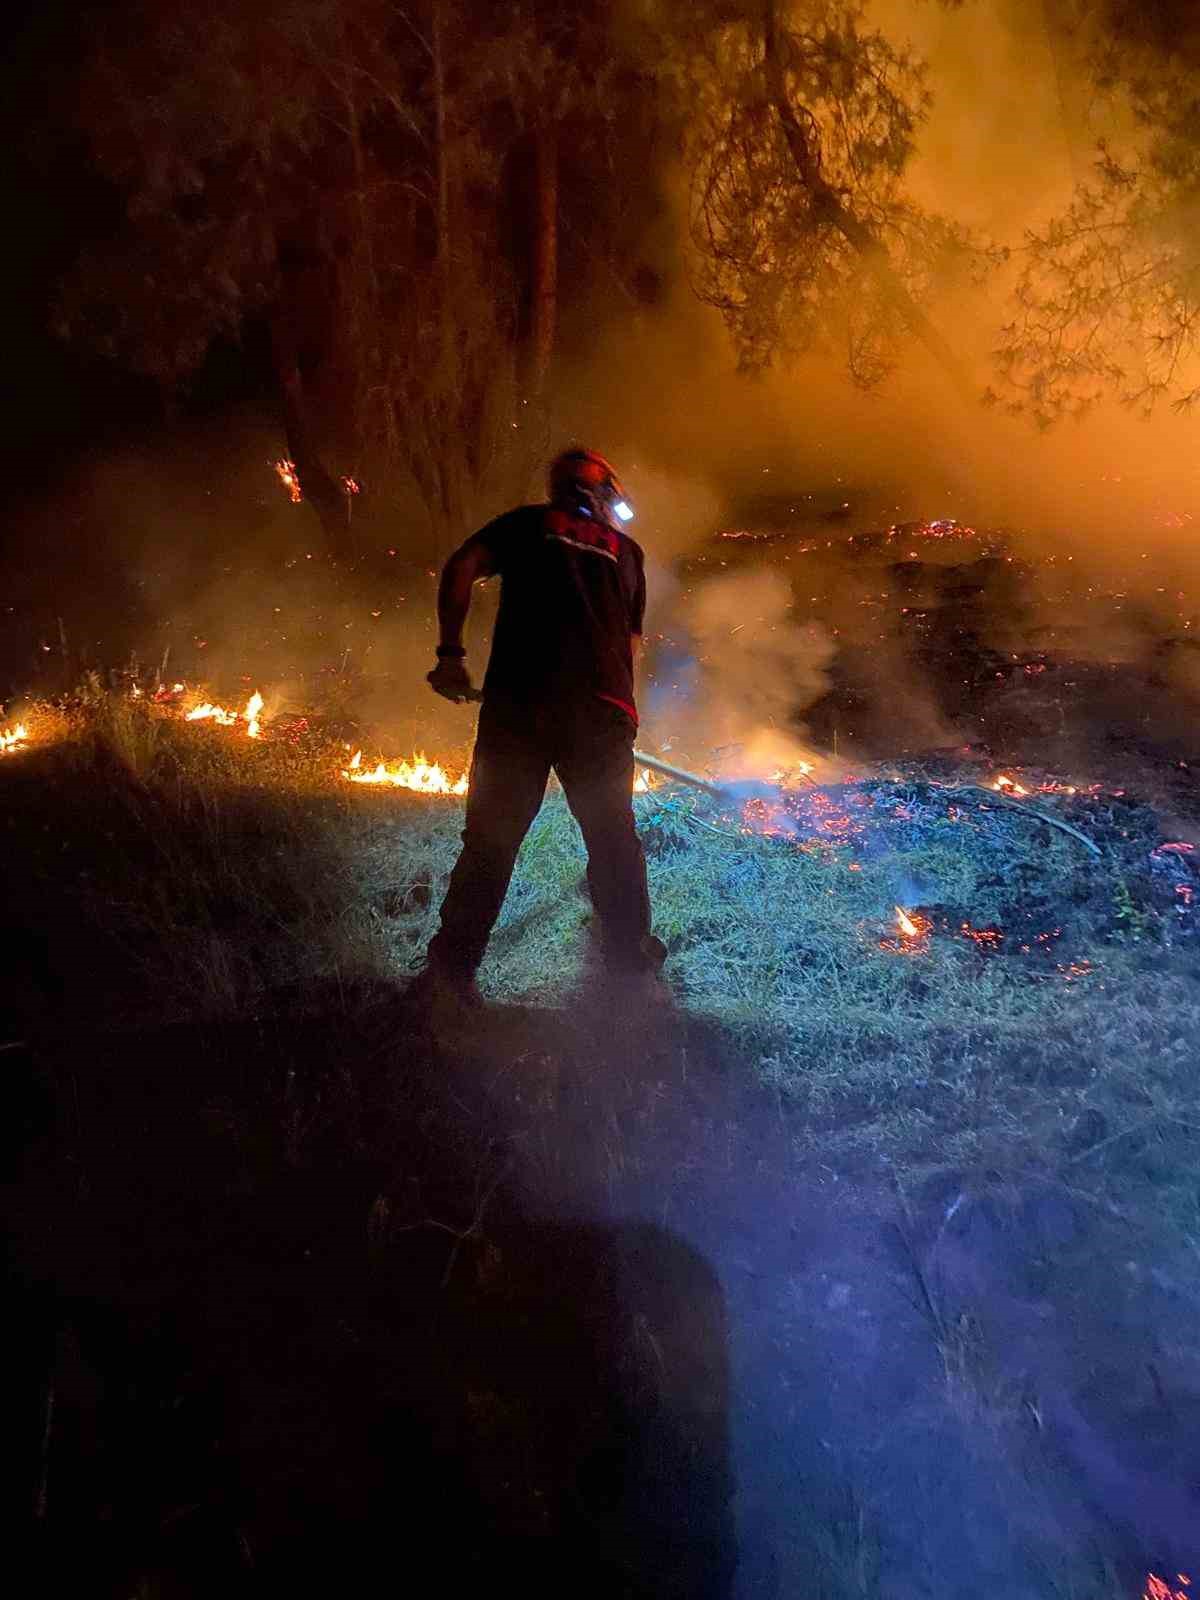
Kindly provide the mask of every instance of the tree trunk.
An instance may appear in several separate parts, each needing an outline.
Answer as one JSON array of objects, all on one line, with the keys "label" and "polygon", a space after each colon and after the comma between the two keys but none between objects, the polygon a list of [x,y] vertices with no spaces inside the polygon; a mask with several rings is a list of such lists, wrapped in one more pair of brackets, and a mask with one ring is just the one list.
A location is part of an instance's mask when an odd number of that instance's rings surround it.
[{"label": "tree trunk", "polygon": [[446,102],[445,95],[441,0],[433,0],[431,22],[432,82],[434,104],[436,260],[439,283],[441,288],[443,321],[447,318],[448,284],[450,252],[448,159],[446,145]]},{"label": "tree trunk", "polygon": [[322,463],[314,443],[294,341],[283,314],[276,314],[271,323],[272,352],[280,391],[287,448],[304,499],[312,508],[320,521],[329,554],[336,558],[345,558],[351,551],[346,494]]},{"label": "tree trunk", "polygon": [[357,441],[365,435],[365,395],[375,392],[378,370],[377,348],[380,298],[373,239],[373,221],[367,198],[369,177],[363,141],[356,79],[349,65],[351,57],[343,15],[342,24],[342,89],[354,179],[354,215],[357,226],[356,246],[352,254],[353,269],[350,276],[349,318],[352,342],[351,364],[355,379],[354,436]]},{"label": "tree trunk", "polygon": [[535,199],[531,334],[534,393],[539,396],[543,393],[552,363],[556,339],[557,313],[558,194],[558,135],[556,126],[547,121],[539,127],[535,141]]},{"label": "tree trunk", "polygon": [[819,151],[814,151],[789,96],[783,66],[779,56],[775,13],[777,0],[766,0],[764,16],[764,62],[768,91],[801,183],[808,190],[817,217],[839,233],[860,257],[876,283],[916,339],[924,346],[964,398],[978,398],[954,351],[934,323],[913,298],[894,266],[885,244],[872,229],[853,214],[827,182],[821,170]]},{"label": "tree trunk", "polygon": [[[432,0],[430,25],[431,85],[433,98],[435,185],[434,196],[435,262],[440,371],[433,376],[432,394],[451,401],[451,413],[458,415],[458,428],[462,426],[461,388],[460,359],[455,337],[452,273],[451,224],[451,156],[448,143],[443,0]],[[459,440],[438,436],[436,427],[427,433],[431,476],[436,489],[430,510],[436,524],[439,553],[448,553],[462,538],[462,493]]]}]

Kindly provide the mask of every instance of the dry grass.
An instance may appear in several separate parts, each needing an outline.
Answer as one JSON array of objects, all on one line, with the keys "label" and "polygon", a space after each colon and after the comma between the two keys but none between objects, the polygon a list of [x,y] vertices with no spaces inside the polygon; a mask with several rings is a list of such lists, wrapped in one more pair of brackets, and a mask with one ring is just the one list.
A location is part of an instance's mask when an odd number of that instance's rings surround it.
[{"label": "dry grass", "polygon": [[[1193,1062],[1200,1015],[1195,946],[1175,948],[1171,924],[1134,870],[1143,846],[1096,863],[1065,835],[999,814],[890,830],[834,850],[714,830],[686,797],[665,790],[637,799],[647,849],[656,928],[670,949],[667,973],[685,1008],[708,1019],[728,1041],[729,1054],[798,1112],[794,1125],[827,1163],[888,1165],[912,1173],[949,1164],[1004,1169],[1065,1166],[1080,1187],[1149,1183],[1199,1235],[1193,1154],[1200,1109]],[[43,755],[47,800],[73,833],[102,826],[116,848],[98,852],[86,882],[89,913],[134,958],[148,986],[129,1001],[173,1015],[249,1013],[270,995],[316,983],[393,982],[418,968],[457,847],[461,803],[350,787],[336,776],[343,752],[309,736],[254,745],[223,730],[185,726],[98,691],[77,709],[71,738]],[[550,1007],[566,1001],[580,980],[588,945],[581,842],[560,794],[552,792],[526,841],[482,979],[493,997]],[[935,911],[933,937],[912,952],[894,949],[894,904],[917,901]],[[1000,954],[986,954],[956,930],[962,920],[1012,929]]]}]

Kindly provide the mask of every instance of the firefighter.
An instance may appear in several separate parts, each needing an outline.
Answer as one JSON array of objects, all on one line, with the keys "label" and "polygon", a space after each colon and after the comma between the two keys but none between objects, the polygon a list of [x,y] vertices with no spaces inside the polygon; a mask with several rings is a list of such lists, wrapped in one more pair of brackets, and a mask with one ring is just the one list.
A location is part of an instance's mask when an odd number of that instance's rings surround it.
[{"label": "firefighter", "polygon": [[[654,979],[665,949],[652,935],[644,858],[632,811],[633,745],[637,722],[633,672],[646,608],[643,552],[623,526],[634,516],[612,467],[602,456],[582,448],[565,451],[549,467],[549,503],[521,507],[491,521],[448,558],[437,593],[440,640],[428,682],[437,693],[455,702],[483,699],[470,776],[462,849],[442,904],[440,928],[429,947],[423,985],[467,1004],[478,1004],[475,976],[506,894],[519,847],[539,809],[551,771],[556,772],[588,850],[587,872],[605,970],[617,980]],[[481,697],[468,671],[462,639],[474,584],[497,574],[501,580],[499,608]]]}]

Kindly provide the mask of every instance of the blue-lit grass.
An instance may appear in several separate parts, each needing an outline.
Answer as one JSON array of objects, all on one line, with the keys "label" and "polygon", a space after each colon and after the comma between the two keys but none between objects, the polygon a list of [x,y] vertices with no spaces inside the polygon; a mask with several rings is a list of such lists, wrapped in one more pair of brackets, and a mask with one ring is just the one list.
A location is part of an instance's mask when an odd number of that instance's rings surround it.
[{"label": "blue-lit grass", "polygon": [[[1102,1173],[1108,1190],[1144,1178],[1177,1209],[1197,1211],[1189,1148],[1200,1118],[1193,1059],[1200,1013],[1195,955],[1170,948],[1169,929],[1136,874],[1147,850],[1137,838],[1097,863],[1064,835],[996,811],[915,824],[898,819],[841,848],[742,834],[735,819],[696,812],[689,798],[660,792],[636,800],[647,849],[656,930],[670,949],[666,973],[682,1017],[702,1020],[731,1073],[753,1075],[792,1108],[798,1135],[833,1165],[871,1163],[914,1174],[946,1164],[1009,1170],[1067,1162],[1082,1187]],[[164,1017],[247,1014],[276,992],[321,983],[391,987],[418,969],[458,847],[462,802],[349,786],[339,776],[343,747],[314,738],[252,742],[226,730],[189,726],[100,693],[77,713],[71,737],[37,757],[61,809],[79,806],[78,829],[100,826],[126,844],[101,858],[88,886],[98,921],[138,958],[152,987],[113,1006],[152,1006]],[[526,841],[481,980],[486,994],[498,1001],[568,1011],[587,977],[590,916],[579,833],[555,785]],[[932,907],[933,932],[913,949],[896,942],[895,905]],[[1007,931],[1000,953],[988,954],[960,932],[960,921]],[[1082,1114],[1099,1113],[1103,1145],[1093,1153],[1070,1144]],[[1043,946],[1037,933],[1062,930]]]},{"label": "blue-lit grass", "polygon": [[[523,1180],[547,1195],[638,1197],[654,1162],[686,1199],[698,1174],[719,1184],[754,1172],[765,1126],[779,1183],[825,1181],[828,1207],[869,1205],[894,1184],[919,1221],[943,1213],[942,1196],[1057,1194],[1097,1223],[1087,1254],[1116,1275],[1134,1237],[1151,1263],[1188,1261],[1200,1233],[1194,1148],[1200,1121],[1195,1065],[1200,1003],[1195,963],[1138,873],[1146,840],[1113,845],[1098,865],[1071,841],[1021,817],[979,812],[958,823],[887,816],[869,835],[835,847],[743,834],[733,819],[669,791],[637,798],[657,929],[669,948],[666,976],[678,1000],[643,1053],[637,1009],[586,1004],[590,917],[581,838],[554,786],[526,841],[481,981],[495,1003],[462,1049],[440,1039],[419,1069],[487,1087],[501,1076],[519,1104]],[[102,703],[79,714],[66,737],[1,772],[28,883],[64,891],[55,919],[79,918],[88,963],[112,962],[112,991],[84,982],[88,1026],[155,1030],[178,1020],[245,1023],[267,1011],[346,1034],[345,1076],[314,1078],[281,1098],[277,1136],[288,1162],[300,1166],[331,1124],[352,1129],[389,1173],[394,1126],[358,1122],[358,1077],[380,1072],[400,1085],[422,1046],[396,995],[420,962],[457,849],[463,803],[349,785],[339,776],[343,747],[314,739],[261,741]],[[941,1377],[921,1405],[1006,1473],[1033,1423],[1028,1396],[989,1341],[987,1320],[941,1302],[931,1273],[929,1327],[896,1336],[938,1346]],[[867,1496],[802,1487],[785,1451],[780,1569],[793,1587],[858,1600],[877,1594],[879,1537]],[[773,1363],[802,1318],[776,1296],[762,1337]],[[934,927],[911,949],[896,939],[895,904],[926,908]],[[1010,934],[994,955],[961,934],[961,919]],[[1044,949],[1035,936],[1049,924],[1062,934]],[[725,1096],[719,1075],[750,1092]],[[1041,1268],[1029,1238],[1029,1280]]]},{"label": "blue-lit grass", "polygon": [[[884,1164],[911,1173],[952,1163],[1007,1170],[1058,1163],[1068,1148],[1073,1181],[1086,1185],[1101,1170],[1110,1188],[1125,1169],[1155,1167],[1156,1183],[1183,1204],[1194,1189],[1186,1148],[1200,1124],[1193,1041],[1200,1036],[1200,991],[1194,954],[1155,941],[1151,912],[1136,938],[1123,928],[1113,863],[1095,864],[1064,836],[995,817],[978,830],[947,825],[944,838],[876,853],[808,850],[778,840],[718,834],[683,820],[664,837],[647,828],[655,928],[671,950],[666,973],[684,1012],[713,1022],[728,1039],[730,1070],[754,1072],[796,1110],[802,1134],[832,1162]],[[551,796],[528,840],[483,978],[496,999],[558,1005],[571,994],[585,968],[589,909],[583,895],[581,842],[560,796]],[[958,911],[969,910],[973,928],[1002,923],[1021,899],[1049,908],[1048,926],[1063,933],[1043,946],[1036,938],[1041,910],[994,955],[961,933]],[[895,903],[915,884],[922,904],[948,908],[927,939],[910,948],[896,938]],[[394,957],[407,971],[434,921],[426,914],[393,925]],[[1099,1112],[1111,1143],[1092,1154],[1071,1144],[1072,1131],[1086,1112]],[[446,869],[446,838],[439,832],[424,842],[436,878]]]}]

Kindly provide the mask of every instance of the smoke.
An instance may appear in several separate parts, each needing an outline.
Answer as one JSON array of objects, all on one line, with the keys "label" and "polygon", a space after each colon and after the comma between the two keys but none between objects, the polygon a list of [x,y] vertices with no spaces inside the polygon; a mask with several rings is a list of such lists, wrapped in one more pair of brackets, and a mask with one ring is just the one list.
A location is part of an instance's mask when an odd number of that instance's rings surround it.
[{"label": "smoke", "polygon": [[[863,634],[882,575],[831,556],[810,585],[798,572],[677,577],[722,527],[751,525],[756,502],[773,493],[797,507],[796,527],[845,502],[845,531],[949,515],[980,528],[1006,528],[1013,553],[1036,568],[1025,610],[995,608],[980,623],[995,649],[1060,648],[1076,658],[1146,663],[1158,638],[1184,634],[1200,594],[1200,461],[1193,419],[1161,409],[1148,421],[1115,405],[1041,436],[1022,420],[965,400],[914,345],[884,389],[866,396],[848,381],[844,349],[816,349],[796,365],[750,378],[737,373],[721,317],[691,294],[687,268],[687,174],[674,156],[652,155],[664,211],[611,274],[625,285],[565,312],[558,376],[545,435],[546,455],[573,437],[594,445],[614,459],[638,511],[634,531],[646,550],[655,677],[644,706],[650,734],[706,754],[756,735],[779,743],[780,759],[805,748],[804,712],[818,704],[837,671],[873,700],[881,748],[903,708],[907,741],[947,742],[960,733],[898,638]],[[412,507],[367,489],[355,511],[368,561],[355,575],[331,581],[311,509],[288,503],[269,466],[285,447],[275,423],[246,413],[187,428],[124,457],[92,463],[12,533],[10,645],[31,663],[58,649],[60,615],[74,657],[113,663],[135,648],[145,660],[237,693],[250,677],[279,707],[311,708],[335,682],[351,680],[356,715],[386,743],[460,744],[470,734],[470,714],[436,701],[422,682],[432,658],[436,562]],[[870,18],[896,42],[910,40],[927,61],[934,104],[906,179],[919,200],[1020,251],[1025,229],[1045,223],[1088,170],[1096,137],[1123,135],[1120,119],[1094,96],[1080,64],[1057,45],[1043,0],[985,0],[953,9],[911,0],[872,0]],[[980,394],[994,375],[991,358],[1008,307],[1012,270],[943,294],[929,309]],[[482,670],[494,595],[479,595],[469,634],[472,668]],[[1182,656],[1166,676],[1191,694],[1193,664]],[[1091,598],[1116,590],[1121,608],[1102,622]],[[629,292],[640,273],[658,285],[651,296]]]},{"label": "smoke", "polygon": [[[883,491],[901,518],[956,516],[967,523],[1015,530],[1023,553],[1072,555],[1101,582],[1129,581],[1140,594],[1169,578],[1178,587],[1200,583],[1200,556],[1180,521],[1194,514],[1200,489],[1195,420],[1161,405],[1149,419],[1116,403],[1102,405],[1081,423],[1038,433],[1027,419],[965,399],[915,343],[901,350],[898,370],[879,392],[864,395],[847,378],[845,349],[835,344],[753,379],[736,373],[721,318],[692,297],[683,263],[688,214],[687,174],[682,170],[663,184],[672,213],[669,249],[654,261],[663,285],[654,308],[617,307],[587,360],[564,390],[564,412],[636,463],[699,481],[727,504],[764,474],[793,492],[841,482],[855,503],[868,486]],[[1012,252],[982,283],[945,285],[928,308],[979,397],[997,380],[993,353],[1014,310],[1010,297],[1029,229],[1042,226],[1069,201],[1074,182],[1089,178],[1101,136],[1118,142],[1130,133],[1119,109],[1099,95],[1045,0],[983,0],[955,9],[909,0],[872,0],[868,18],[898,44],[908,41],[927,62],[933,104],[904,181],[917,200]]]},{"label": "smoke", "polygon": [[631,528],[647,555],[648,593],[652,610],[670,584],[669,569],[673,559],[695,549],[720,528],[727,502],[712,484],[698,476],[663,469],[650,464],[643,465],[638,452],[631,450],[629,456],[618,454],[618,468],[635,502],[635,521]]},{"label": "smoke", "polygon": [[775,571],[738,573],[701,583],[691,593],[678,593],[672,608],[676,637],[669,639],[660,675],[651,686],[647,705],[653,732],[664,747],[682,750],[721,775],[734,776],[794,767],[811,753],[800,716],[826,690],[833,643],[826,631],[815,624],[798,625],[791,619],[792,597],[788,582]]}]

